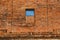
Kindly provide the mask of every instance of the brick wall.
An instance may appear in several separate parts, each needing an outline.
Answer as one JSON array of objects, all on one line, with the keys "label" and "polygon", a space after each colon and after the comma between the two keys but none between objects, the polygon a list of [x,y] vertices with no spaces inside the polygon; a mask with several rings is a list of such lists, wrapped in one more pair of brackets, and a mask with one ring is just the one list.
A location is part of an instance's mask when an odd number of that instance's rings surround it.
[{"label": "brick wall", "polygon": [[[2,29],[6,29],[7,30],[7,34],[13,33],[14,34],[15,33],[20,34],[22,31],[22,33],[27,32],[25,33],[29,32],[33,32],[36,33],[41,32],[39,33],[52,32],[54,34],[59,34],[60,32],[59,33],[60,27],[60,1],[58,0],[0,0],[0,25],[1,29],[0,27],[1,31]],[[26,9],[34,9],[35,11],[35,15],[33,16],[29,16],[28,18],[25,14],[27,13],[25,13]],[[2,33],[4,32],[0,33],[3,35]],[[6,34],[5,32],[4,35]]]}]

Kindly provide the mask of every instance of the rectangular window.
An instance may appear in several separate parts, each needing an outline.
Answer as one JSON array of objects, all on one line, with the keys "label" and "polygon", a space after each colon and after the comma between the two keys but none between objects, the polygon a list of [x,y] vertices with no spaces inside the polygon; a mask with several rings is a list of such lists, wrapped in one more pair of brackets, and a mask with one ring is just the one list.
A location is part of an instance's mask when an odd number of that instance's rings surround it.
[{"label": "rectangular window", "polygon": [[26,16],[34,16],[34,9],[26,9]]}]

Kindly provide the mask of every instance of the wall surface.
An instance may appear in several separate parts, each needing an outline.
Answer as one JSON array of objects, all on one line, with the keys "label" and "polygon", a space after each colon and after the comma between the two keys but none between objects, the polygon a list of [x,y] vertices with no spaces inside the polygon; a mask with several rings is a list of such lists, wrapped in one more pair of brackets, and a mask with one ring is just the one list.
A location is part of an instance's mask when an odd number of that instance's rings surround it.
[{"label": "wall surface", "polygon": [[[5,37],[11,36],[14,35],[12,36],[21,35],[26,35],[24,34],[30,35],[34,35],[47,34],[60,34],[60,0],[0,0],[0,35],[1,37],[6,36]],[[27,9],[34,9],[35,11],[35,12],[34,16],[26,16],[26,12],[25,14],[26,10]],[[50,37],[49,35],[48,37]],[[2,35],[3,35],[4,36],[2,36]]]}]

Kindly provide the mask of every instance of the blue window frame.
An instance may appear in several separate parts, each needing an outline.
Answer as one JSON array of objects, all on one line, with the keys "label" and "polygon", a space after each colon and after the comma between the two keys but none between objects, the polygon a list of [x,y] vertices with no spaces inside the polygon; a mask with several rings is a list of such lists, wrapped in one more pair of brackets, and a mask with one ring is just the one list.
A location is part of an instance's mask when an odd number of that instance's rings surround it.
[{"label": "blue window frame", "polygon": [[26,9],[26,16],[34,16],[34,9]]}]

